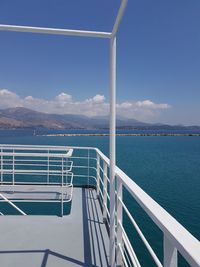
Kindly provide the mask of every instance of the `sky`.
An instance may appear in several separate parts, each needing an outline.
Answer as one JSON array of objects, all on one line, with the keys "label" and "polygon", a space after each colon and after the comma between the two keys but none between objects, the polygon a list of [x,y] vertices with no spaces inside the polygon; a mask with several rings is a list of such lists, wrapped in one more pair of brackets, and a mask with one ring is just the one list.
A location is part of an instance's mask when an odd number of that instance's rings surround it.
[{"label": "sky", "polygon": [[[200,0],[129,0],[126,12],[120,27],[117,38],[117,113],[121,116],[132,118],[146,122],[193,125],[200,125]],[[105,39],[73,37],[7,32],[0,31],[0,109],[20,106],[44,112],[63,114],[67,113],[82,114],[89,116],[103,116],[109,114],[109,41]],[[121,0],[28,0],[0,0],[0,24],[9,24],[33,26],[65,28],[105,31],[111,31]]]}]

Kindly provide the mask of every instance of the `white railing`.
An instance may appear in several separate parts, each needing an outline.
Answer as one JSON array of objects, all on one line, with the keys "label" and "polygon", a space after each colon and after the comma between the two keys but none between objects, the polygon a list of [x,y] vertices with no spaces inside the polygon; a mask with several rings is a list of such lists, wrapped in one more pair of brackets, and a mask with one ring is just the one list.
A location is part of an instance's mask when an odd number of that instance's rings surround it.
[{"label": "white railing", "polygon": [[[142,266],[140,259],[132,245],[132,241],[130,237],[130,228],[127,232],[123,218],[125,214],[133,228],[137,232],[138,236],[142,241],[154,262],[156,266],[173,267],[178,266],[178,260],[177,256],[178,251],[186,261],[192,266],[200,266],[200,242],[194,237],[179,223],[165,210],[146,193],[129,177],[120,169],[116,166],[115,173],[115,197],[116,201],[115,222],[115,240],[116,260],[116,264],[120,266]],[[50,155],[54,150],[54,154],[59,151],[62,159],[70,151],[74,151],[70,155],[70,161],[74,163],[68,165],[74,179],[72,184],[91,187],[92,186],[96,187],[97,193],[102,209],[104,221],[110,231],[110,181],[109,177],[110,161],[99,149],[91,147],[62,147],[58,146],[54,147],[44,146],[28,146],[0,145],[1,152],[1,162],[5,163],[4,153],[10,153],[6,150],[12,149],[13,151],[9,157],[18,152],[18,150],[25,151],[34,150],[36,154],[40,151],[50,151]],[[160,244],[163,244],[163,261],[156,253],[144,233],[126,204],[123,197],[125,189],[129,193],[133,200],[135,200],[152,221],[163,233],[163,240],[160,240]],[[49,172],[45,171],[46,176],[51,176],[51,167],[49,167]],[[1,169],[1,174],[5,175],[5,168]],[[49,166],[51,166],[51,156],[49,158]],[[46,177],[46,184],[50,181]],[[16,160],[14,165],[19,163]],[[13,173],[17,175],[18,171]]]},{"label": "white railing", "polygon": [[70,159],[74,150],[63,147],[56,148],[58,147],[34,146],[0,145],[0,184],[1,192],[10,192],[9,199],[3,194],[0,195],[1,197],[0,202],[7,202],[22,214],[27,215],[12,202],[49,202],[47,201],[56,202],[61,202],[61,214],[63,217],[63,206],[65,202],[70,202],[72,198],[73,188],[73,175],[72,171],[73,163]]}]

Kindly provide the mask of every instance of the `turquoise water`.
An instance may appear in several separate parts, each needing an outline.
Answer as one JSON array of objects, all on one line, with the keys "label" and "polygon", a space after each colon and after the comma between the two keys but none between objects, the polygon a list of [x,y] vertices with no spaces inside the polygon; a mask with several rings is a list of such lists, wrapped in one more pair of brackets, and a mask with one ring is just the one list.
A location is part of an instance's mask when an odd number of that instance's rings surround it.
[{"label": "turquoise water", "polygon": [[[149,137],[117,137],[117,165],[126,173],[152,197],[162,206],[168,211],[196,237],[200,240],[200,234],[199,230],[200,222],[200,199],[199,195],[200,187],[200,137]],[[56,137],[32,136],[29,134],[19,133],[15,134],[0,134],[0,143],[21,144],[37,144],[87,146],[94,146],[98,147],[108,156],[108,137]],[[159,230],[151,222],[125,191],[125,200],[134,215],[135,219],[142,228],[149,241],[162,258],[162,236]],[[136,235],[132,229],[126,217],[125,216],[126,227],[134,245],[139,248],[139,253],[141,261],[145,263],[144,266],[152,266],[148,257],[148,253],[144,251],[142,245],[138,240],[138,238],[134,238]],[[180,266],[186,266],[182,261]]]}]

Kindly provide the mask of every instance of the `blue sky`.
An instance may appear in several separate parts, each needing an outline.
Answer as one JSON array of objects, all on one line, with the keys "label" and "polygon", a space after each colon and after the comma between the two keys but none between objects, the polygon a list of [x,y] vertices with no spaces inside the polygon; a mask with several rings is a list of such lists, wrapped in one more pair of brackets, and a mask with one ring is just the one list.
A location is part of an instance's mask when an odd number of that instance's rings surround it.
[{"label": "blue sky", "polygon": [[[200,10],[200,0],[170,0],[166,1],[156,0],[129,0],[128,6],[118,34],[117,47],[118,56],[117,63],[117,111],[121,115],[149,122],[159,122],[175,124],[200,124]],[[0,32],[0,108],[16,106],[24,106],[47,112],[66,113],[79,113],[91,116],[96,115],[106,115],[109,109],[108,105],[109,97],[109,47],[108,40],[99,39],[56,36],[22,33]],[[116,0],[33,0],[0,0],[0,24],[8,24],[27,25],[107,31],[111,31],[120,1]]]}]

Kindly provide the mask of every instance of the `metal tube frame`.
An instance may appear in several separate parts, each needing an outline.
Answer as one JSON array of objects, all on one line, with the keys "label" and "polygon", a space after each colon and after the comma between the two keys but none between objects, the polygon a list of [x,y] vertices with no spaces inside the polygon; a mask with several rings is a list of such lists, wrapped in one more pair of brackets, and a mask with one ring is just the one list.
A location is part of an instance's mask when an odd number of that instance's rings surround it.
[{"label": "metal tube frame", "polygon": [[113,32],[107,32],[87,31],[83,30],[63,29],[50,28],[36,27],[23,26],[13,25],[6,25],[0,24],[0,30],[5,31],[24,32],[46,34],[63,35],[68,36],[91,37],[102,38],[106,38],[110,39],[110,141],[110,186],[110,221],[110,266],[112,267],[116,266],[116,255],[115,251],[116,247],[115,242],[115,236],[116,232],[115,227],[116,227],[115,216],[116,205],[115,200],[115,178],[116,156],[116,102],[116,36],[128,2],[128,0],[122,0],[112,31]]}]

